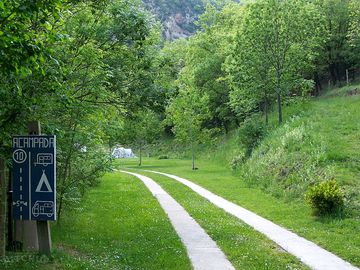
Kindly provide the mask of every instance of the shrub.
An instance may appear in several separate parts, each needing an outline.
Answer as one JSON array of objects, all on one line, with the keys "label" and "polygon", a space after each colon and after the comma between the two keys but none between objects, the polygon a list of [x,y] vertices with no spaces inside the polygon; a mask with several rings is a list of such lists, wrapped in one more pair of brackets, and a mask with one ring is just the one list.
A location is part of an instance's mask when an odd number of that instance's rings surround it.
[{"label": "shrub", "polygon": [[230,167],[232,171],[236,170],[239,166],[245,162],[246,158],[245,154],[242,151],[241,153],[233,157],[231,161],[230,162]]},{"label": "shrub", "polygon": [[250,156],[253,150],[263,138],[265,134],[265,127],[263,123],[258,119],[256,118],[252,118],[254,119],[249,119],[245,121],[242,125],[239,130],[239,142],[243,145],[246,150],[246,156]]},{"label": "shrub", "polygon": [[164,159],[169,159],[168,155],[160,155],[158,158],[159,160]]},{"label": "shrub", "polygon": [[335,214],[340,213],[343,209],[344,205],[345,197],[343,192],[335,180],[328,180],[330,181],[325,181],[315,185],[309,188],[305,195],[305,199],[311,206],[313,210],[315,215],[320,215],[318,216],[324,215]]}]

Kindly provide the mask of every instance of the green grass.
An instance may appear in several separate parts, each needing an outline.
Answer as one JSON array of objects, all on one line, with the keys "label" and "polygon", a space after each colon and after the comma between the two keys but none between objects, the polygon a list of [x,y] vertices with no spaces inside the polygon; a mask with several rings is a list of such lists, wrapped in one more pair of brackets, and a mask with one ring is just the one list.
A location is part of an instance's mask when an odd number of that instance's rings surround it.
[{"label": "green grass", "polygon": [[205,230],[224,252],[236,269],[251,269],[255,270],[264,269],[308,269],[300,261],[283,250],[274,243],[241,221],[215,206],[185,186],[166,177],[151,173],[141,172],[140,173],[148,176],[157,182],[173,196]]},{"label": "green grass", "polygon": [[28,257],[18,254],[7,259],[7,263],[0,264],[1,269],[55,269],[157,269],[191,269],[190,263],[185,250],[177,235],[157,201],[140,181],[134,177],[118,173],[107,174],[103,179],[100,186],[93,189],[87,194],[79,208],[71,210],[67,210],[61,225],[52,226],[52,234],[54,246],[53,259],[47,263],[41,263],[36,255]]},{"label": "green grass", "polygon": [[[207,160],[198,160],[197,165],[200,169],[196,171],[191,171],[191,160],[183,160],[173,159],[165,160],[145,159],[143,169],[148,169],[171,173],[188,179],[229,200],[254,212],[314,242],[354,264],[360,267],[360,220],[356,217],[332,218],[319,218],[312,216],[310,207],[301,200],[290,201],[283,198],[277,198],[256,187],[248,187],[247,183],[236,176],[226,167],[219,163]],[[125,166],[129,168],[139,168],[134,161],[128,161]],[[164,188],[168,189],[168,185]],[[188,210],[192,211],[190,207]]]}]

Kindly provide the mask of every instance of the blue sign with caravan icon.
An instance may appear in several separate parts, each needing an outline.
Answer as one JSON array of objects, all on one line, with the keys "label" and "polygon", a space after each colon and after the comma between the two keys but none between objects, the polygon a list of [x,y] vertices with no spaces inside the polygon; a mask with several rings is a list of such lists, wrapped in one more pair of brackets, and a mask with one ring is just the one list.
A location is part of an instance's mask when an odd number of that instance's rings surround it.
[{"label": "blue sign with caravan icon", "polygon": [[12,157],[13,169],[13,181],[12,185],[13,195],[12,203],[13,211],[13,218],[19,220],[56,220],[56,136],[51,135],[49,136],[14,136],[12,139],[13,153]]}]

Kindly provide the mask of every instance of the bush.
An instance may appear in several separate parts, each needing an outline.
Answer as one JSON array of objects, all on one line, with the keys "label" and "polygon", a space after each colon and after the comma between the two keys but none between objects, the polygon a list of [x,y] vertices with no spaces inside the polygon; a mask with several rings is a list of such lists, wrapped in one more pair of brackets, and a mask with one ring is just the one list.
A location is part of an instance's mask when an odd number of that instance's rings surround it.
[{"label": "bush", "polygon": [[332,214],[336,214],[340,213],[343,209],[344,205],[345,197],[343,192],[335,180],[328,180],[330,181],[325,181],[315,185],[309,188],[305,195],[305,199],[311,206],[314,211],[314,214],[319,216]]},{"label": "bush", "polygon": [[157,158],[160,160],[165,159],[169,159],[168,155],[161,155]]},{"label": "bush", "polygon": [[237,168],[245,162],[246,158],[245,154],[243,152],[239,154],[235,156],[234,156],[230,162],[230,166],[231,170],[235,171]]},{"label": "bush", "polygon": [[239,130],[239,141],[244,147],[246,151],[246,156],[250,156],[253,150],[263,138],[265,134],[265,128],[264,124],[260,120],[256,118],[252,118],[245,121],[242,125]]}]

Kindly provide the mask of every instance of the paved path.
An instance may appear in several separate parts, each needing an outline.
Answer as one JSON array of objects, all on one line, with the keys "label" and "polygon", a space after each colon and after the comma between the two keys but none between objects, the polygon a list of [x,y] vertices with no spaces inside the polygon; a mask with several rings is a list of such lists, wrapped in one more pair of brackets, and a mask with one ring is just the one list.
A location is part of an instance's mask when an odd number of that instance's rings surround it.
[{"label": "paved path", "polygon": [[164,210],[167,214],[173,226],[180,237],[187,250],[188,255],[192,264],[194,270],[235,270],[235,269],[217,245],[195,220],[185,211],[183,207],[179,204],[155,182],[148,177],[138,174],[125,171],[119,171],[135,176],[140,179],[157,199]]},{"label": "paved path", "polygon": [[312,269],[317,270],[359,270],[359,269],[335,255],[320,247],[312,242],[305,239],[281,227],[266,219],[259,216],[254,213],[231,202],[213,193],[190,181],[174,175],[154,171],[146,170],[146,171],[163,175],[173,179],[185,185],[217,206],[229,213],[240,219],[275,242],[284,249],[298,258]]}]

